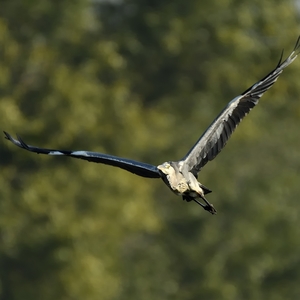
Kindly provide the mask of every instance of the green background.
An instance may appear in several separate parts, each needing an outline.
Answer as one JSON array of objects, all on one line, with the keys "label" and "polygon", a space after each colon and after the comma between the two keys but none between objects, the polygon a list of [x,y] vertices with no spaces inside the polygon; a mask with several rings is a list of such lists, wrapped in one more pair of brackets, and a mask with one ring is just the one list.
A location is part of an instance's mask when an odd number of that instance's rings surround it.
[{"label": "green background", "polygon": [[[194,203],[187,203],[169,191],[161,180],[142,178],[116,168],[63,157],[40,156],[18,149],[3,138],[0,147],[0,300],[61,299],[65,300],[190,299],[235,299],[272,300],[300,298],[300,200],[300,152],[300,63],[298,59],[283,73],[274,87],[264,95],[259,104],[241,124],[219,156],[202,170],[198,179],[214,192],[207,197],[219,211],[214,217]],[[299,8],[294,1],[228,0],[195,1],[189,0],[117,0],[113,1],[61,0],[1,0],[0,8],[0,128],[12,134],[18,133],[29,144],[49,148],[97,151],[134,159],[157,165],[165,161],[181,159],[224,106],[233,98],[268,73],[278,62],[282,48],[289,54],[299,34]]]}]

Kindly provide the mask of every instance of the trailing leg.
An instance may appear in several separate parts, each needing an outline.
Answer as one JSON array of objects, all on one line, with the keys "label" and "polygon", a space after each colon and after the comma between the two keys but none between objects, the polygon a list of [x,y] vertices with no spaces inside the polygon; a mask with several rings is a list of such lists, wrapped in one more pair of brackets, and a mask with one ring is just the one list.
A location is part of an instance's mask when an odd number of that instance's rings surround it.
[{"label": "trailing leg", "polygon": [[212,204],[208,202],[204,196],[199,196],[205,201],[206,205],[204,205],[196,199],[192,199],[206,210],[212,214],[216,214],[217,212],[216,210]]}]

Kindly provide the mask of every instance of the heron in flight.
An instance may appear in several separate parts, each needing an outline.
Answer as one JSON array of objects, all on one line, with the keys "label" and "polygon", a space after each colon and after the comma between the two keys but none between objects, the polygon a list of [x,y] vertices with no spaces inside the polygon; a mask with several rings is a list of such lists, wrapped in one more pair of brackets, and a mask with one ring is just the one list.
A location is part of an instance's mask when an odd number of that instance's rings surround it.
[{"label": "heron in flight", "polygon": [[137,175],[148,178],[161,178],[170,189],[176,194],[181,196],[187,202],[194,201],[210,213],[215,214],[216,210],[212,204],[211,205],[204,196],[212,191],[206,187],[197,180],[198,174],[208,161],[213,160],[223,148],[237,126],[241,121],[258,102],[261,96],[273,85],[285,68],[295,60],[299,52],[300,44],[300,36],[291,54],[282,62],[283,52],[277,65],[271,72],[240,95],[231,100],[228,104],[215,119],[185,156],[180,161],[169,161],[157,166],[129,159],[101,153],[86,151],[78,151],[60,150],[40,148],[26,144],[19,136],[16,140],[8,132],[4,132],[6,138],[17,146],[23,149],[40,154],[67,156],[85,160],[92,162],[105,164],[121,168]]}]

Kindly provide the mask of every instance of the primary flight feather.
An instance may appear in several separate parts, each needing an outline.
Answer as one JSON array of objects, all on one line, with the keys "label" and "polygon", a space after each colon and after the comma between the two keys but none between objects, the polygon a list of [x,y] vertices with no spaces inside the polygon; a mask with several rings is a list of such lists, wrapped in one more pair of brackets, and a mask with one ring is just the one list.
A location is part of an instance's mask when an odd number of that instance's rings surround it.
[{"label": "primary flight feather", "polygon": [[[295,60],[299,52],[300,44],[300,36],[292,53],[282,62],[282,56],[276,67],[267,75],[231,101],[228,104],[211,124],[185,156],[180,161],[170,161],[157,166],[133,160],[95,152],[85,151],[74,151],[50,149],[41,148],[28,145],[18,136],[16,140],[8,133],[4,132],[6,138],[17,146],[26,150],[40,154],[68,156],[85,160],[92,162],[100,163],[118,167],[140,176],[150,178],[161,178],[172,191],[187,201],[194,201],[213,214],[217,213],[214,206],[206,200],[205,194],[212,192],[197,180],[198,173],[207,162],[213,160],[224,147],[234,130],[241,121],[258,102],[261,96],[273,85],[285,68]],[[197,199],[203,198],[204,204]]]}]

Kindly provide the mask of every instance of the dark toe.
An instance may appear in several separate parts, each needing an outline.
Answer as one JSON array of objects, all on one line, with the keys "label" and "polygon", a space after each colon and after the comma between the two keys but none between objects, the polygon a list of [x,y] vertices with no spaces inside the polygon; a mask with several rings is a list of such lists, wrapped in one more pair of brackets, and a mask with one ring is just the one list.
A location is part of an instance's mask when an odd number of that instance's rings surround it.
[{"label": "dark toe", "polygon": [[217,214],[217,211],[211,203],[210,205],[205,207],[205,211],[206,210],[212,214]]}]

